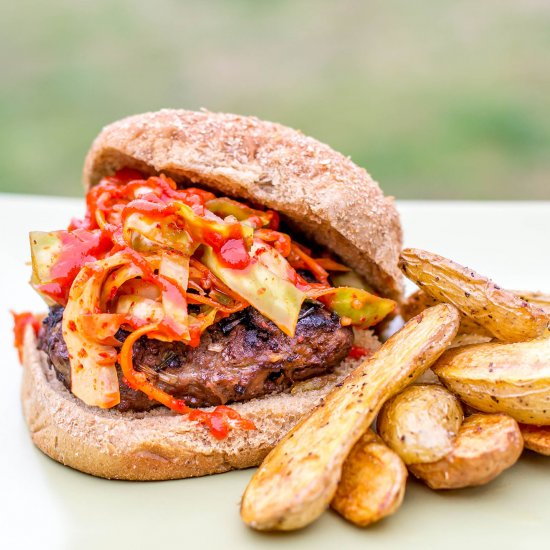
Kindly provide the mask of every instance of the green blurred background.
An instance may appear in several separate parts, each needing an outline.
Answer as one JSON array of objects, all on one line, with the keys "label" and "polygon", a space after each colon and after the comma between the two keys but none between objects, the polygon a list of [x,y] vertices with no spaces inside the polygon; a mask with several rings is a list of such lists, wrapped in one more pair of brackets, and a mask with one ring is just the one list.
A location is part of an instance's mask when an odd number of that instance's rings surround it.
[{"label": "green blurred background", "polygon": [[34,1],[5,1],[0,24],[2,47],[0,58],[0,191],[68,195],[81,195],[80,176],[83,159],[90,142],[104,124],[129,114],[166,107],[200,108],[249,114],[291,125],[328,143],[368,169],[387,192],[401,198],[500,199],[550,199],[550,2],[546,0],[480,0],[308,1],[287,1],[65,0]]}]

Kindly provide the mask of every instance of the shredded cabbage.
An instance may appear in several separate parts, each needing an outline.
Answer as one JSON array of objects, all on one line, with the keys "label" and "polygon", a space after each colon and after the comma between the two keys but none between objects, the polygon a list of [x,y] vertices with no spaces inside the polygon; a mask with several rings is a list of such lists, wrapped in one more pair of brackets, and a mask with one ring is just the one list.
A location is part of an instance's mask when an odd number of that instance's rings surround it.
[{"label": "shredded cabbage", "polygon": [[[120,402],[116,365],[121,344],[115,336],[121,327],[132,332],[122,347],[120,360],[128,385],[181,412],[188,409],[184,404],[150,383],[145,374],[135,371],[132,366],[131,345],[138,337],[150,337],[166,341],[178,340],[192,346],[197,346],[205,329],[224,317],[251,305],[290,336],[294,336],[301,306],[305,299],[318,300],[342,318],[342,323],[365,328],[377,323],[395,308],[395,302],[375,296],[362,278],[330,258],[314,258],[310,250],[292,241],[289,235],[278,232],[278,213],[259,210],[225,197],[215,198],[211,193],[193,188],[178,190],[174,181],[164,176],[140,179],[137,172],[124,170],[100,182],[87,196],[88,209],[84,220],[73,220],[68,231],[34,232],[30,234],[33,273],[31,283],[49,304],[58,303],[65,306],[62,329],[69,353],[73,394],[89,405],[109,409]],[[301,276],[301,270],[309,271],[315,282]]]},{"label": "shredded cabbage", "polygon": [[194,241],[198,243],[203,243],[212,246],[216,244],[212,242],[212,239],[227,238],[231,237],[234,230],[243,235],[245,241],[251,241],[253,234],[253,228],[247,225],[236,222],[229,223],[205,218],[196,214],[192,208],[180,201],[177,200],[172,203],[177,214],[182,217],[185,222],[185,227]]},{"label": "shredded cabbage", "polygon": [[220,197],[208,201],[205,206],[211,212],[222,218],[232,216],[237,220],[243,222],[247,222],[254,227],[264,227],[269,226],[272,218],[272,213],[253,209],[242,203],[224,197]]},{"label": "shredded cabbage", "polygon": [[223,266],[210,247],[204,247],[202,260],[207,267],[227,285],[241,296],[255,308],[272,321],[286,334],[290,336],[294,335],[300,309],[306,295],[290,282],[282,277],[282,272],[284,259],[272,247],[266,248],[264,252],[256,257],[251,255],[252,263],[244,270],[236,270]]},{"label": "shredded cabbage", "polygon": [[169,251],[163,251],[159,267],[159,274],[172,280],[182,289],[187,289],[189,278],[189,257],[181,254]]},{"label": "shredded cabbage", "polygon": [[120,402],[119,384],[115,365],[117,357],[117,352],[114,346],[99,343],[95,334],[86,331],[87,316],[98,312],[102,285],[111,270],[127,263],[128,259],[119,253],[105,260],[98,261],[94,270],[82,269],[72,285],[66,307],[63,315],[62,328],[63,337],[68,349],[71,368],[71,392],[88,405],[109,408],[115,406]]},{"label": "shredded cabbage", "polygon": [[33,272],[32,273],[32,285],[45,284],[52,282],[51,269],[56,262],[62,250],[62,242],[61,237],[62,231],[46,232],[34,231],[29,234]]},{"label": "shredded cabbage", "polygon": [[150,218],[143,214],[134,212],[129,215],[124,221],[123,228],[123,232],[124,238],[129,245],[136,250],[142,252],[150,252],[162,247],[174,249],[190,256],[196,247],[194,246],[188,233],[184,229],[173,227],[173,222],[168,219],[158,220]]}]

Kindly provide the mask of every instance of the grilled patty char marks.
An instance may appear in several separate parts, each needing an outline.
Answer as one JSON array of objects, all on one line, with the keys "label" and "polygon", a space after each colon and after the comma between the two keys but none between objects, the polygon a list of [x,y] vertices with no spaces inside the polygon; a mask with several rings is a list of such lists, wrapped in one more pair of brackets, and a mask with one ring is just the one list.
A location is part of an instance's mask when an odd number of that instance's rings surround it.
[{"label": "grilled patty char marks", "polygon": [[[288,337],[269,320],[250,307],[227,318],[206,330],[198,347],[192,348],[181,342],[163,342],[143,337],[134,344],[133,353],[134,368],[146,373],[151,381],[173,396],[184,400],[192,407],[202,407],[247,400],[288,389],[293,383],[329,372],[348,355],[353,342],[353,333],[350,327],[342,327],[338,317],[319,304],[303,303],[294,338]],[[61,327],[63,308],[57,307],[52,309],[44,321],[39,340],[39,348],[45,351],[59,378],[66,386],[70,388],[70,368],[67,348],[63,339]],[[144,411],[159,405],[150,400],[142,393],[131,389],[121,382],[121,400],[117,408],[122,411]],[[128,333],[121,330],[116,335],[123,342]]]}]

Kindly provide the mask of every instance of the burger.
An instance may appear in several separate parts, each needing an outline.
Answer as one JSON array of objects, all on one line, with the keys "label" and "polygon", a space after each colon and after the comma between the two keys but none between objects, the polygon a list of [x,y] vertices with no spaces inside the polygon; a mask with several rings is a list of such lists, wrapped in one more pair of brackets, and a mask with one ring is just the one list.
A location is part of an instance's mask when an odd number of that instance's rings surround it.
[{"label": "burger", "polygon": [[23,363],[22,406],[34,443],[49,456],[65,465],[100,477],[134,480],[176,479],[256,466],[289,429],[380,344],[371,330],[391,314],[402,292],[397,260],[401,245],[401,229],[392,198],[386,198],[367,172],[331,148],[288,127],[250,117],[219,113],[166,110],[129,117],[103,128],[85,159],[86,212],[63,230],[31,233],[32,285],[50,308],[41,319],[28,314],[16,316],[16,333]]}]

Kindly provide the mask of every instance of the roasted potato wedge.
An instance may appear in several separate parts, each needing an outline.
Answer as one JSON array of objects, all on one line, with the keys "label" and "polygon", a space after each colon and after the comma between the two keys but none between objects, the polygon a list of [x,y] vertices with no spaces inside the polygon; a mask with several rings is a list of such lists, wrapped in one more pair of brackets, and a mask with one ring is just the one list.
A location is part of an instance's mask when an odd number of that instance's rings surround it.
[{"label": "roasted potato wedge", "polygon": [[[406,321],[418,314],[428,307],[432,307],[442,302],[429,294],[423,290],[419,290],[407,297],[407,301],[401,306],[401,313],[404,320]],[[484,337],[492,338],[492,334],[479,324],[469,317],[462,315],[458,338],[464,335],[478,335]]]},{"label": "roasted potato wedge", "polygon": [[428,307],[432,307],[441,303],[439,300],[422,290],[418,290],[407,297],[406,301],[402,304],[400,309],[401,315],[406,322],[423,311]]},{"label": "roasted potato wedge", "polygon": [[434,372],[448,389],[459,396],[461,400],[478,410],[489,413],[500,412],[508,414],[519,422],[538,425],[550,425],[550,337],[543,337],[536,340],[511,344],[491,343],[454,348],[444,353],[433,368]]},{"label": "roasted potato wedge", "polygon": [[331,392],[321,404],[302,419],[268,455],[251,480],[243,496],[240,516],[248,526],[261,530],[290,530],[300,528],[314,521],[329,505],[336,491],[345,459],[355,444],[373,421],[386,399],[400,391],[432,365],[450,343],[458,331],[459,313],[453,306],[443,304],[427,310],[410,321],[375,353],[346,378],[342,385]]},{"label": "roasted potato wedge", "polygon": [[[486,343],[492,340],[493,336],[483,327],[470,318],[462,315],[459,332],[451,347],[458,347],[471,344]],[[409,296],[407,300],[401,309],[402,318],[406,321],[420,313],[428,307],[432,307],[442,302],[434,298],[422,290],[419,290]],[[518,296],[522,299],[539,307],[544,310],[547,314],[550,314],[550,296],[540,292],[520,291],[509,291]]]},{"label": "roasted potato wedge", "polygon": [[403,462],[395,452],[388,448],[377,435],[369,429],[354,446],[343,465],[341,478],[335,495],[331,503],[331,507],[349,521],[359,526],[364,527],[392,514],[399,508],[403,500],[406,486],[407,470]]},{"label": "roasted potato wedge", "polygon": [[520,424],[520,429],[524,440],[524,444],[526,448],[546,456],[550,456],[550,426],[537,426],[522,424]]},{"label": "roasted potato wedge", "polygon": [[412,474],[423,480],[431,489],[455,489],[482,485],[491,481],[517,461],[523,451],[523,440],[517,422],[509,416],[501,414],[488,415],[482,414],[474,414],[464,420],[454,444],[453,450],[445,457],[436,462],[410,465],[409,469]]},{"label": "roasted potato wedge", "polygon": [[385,403],[377,419],[377,427],[379,435],[388,446],[399,455],[407,465],[419,463],[434,462],[446,456],[453,448],[454,441],[464,418],[462,408],[457,398],[442,386],[431,384],[410,386]]},{"label": "roasted potato wedge", "polygon": [[401,253],[400,266],[404,274],[430,296],[443,303],[450,303],[456,306],[463,314],[482,326],[497,339],[509,342],[525,341],[542,335],[548,324],[548,316],[542,309],[531,304],[512,293],[502,289],[485,277],[448,259],[426,251],[415,249],[406,249]]},{"label": "roasted potato wedge", "polygon": [[512,292],[518,296],[522,299],[544,310],[550,316],[550,295],[537,291],[525,291],[513,290]]},{"label": "roasted potato wedge", "polygon": [[[401,307],[401,314],[404,320],[406,321],[418,314],[428,307],[432,307],[442,302],[436,299],[422,290],[418,290],[409,296],[406,301]],[[513,293],[521,299],[544,310],[547,315],[550,315],[550,295],[536,291],[530,291],[508,290],[508,292]],[[457,341],[461,338],[471,336],[473,337],[477,336],[481,337],[486,336],[490,338],[493,337],[488,331],[472,319],[463,315],[461,320],[461,324]]]}]

